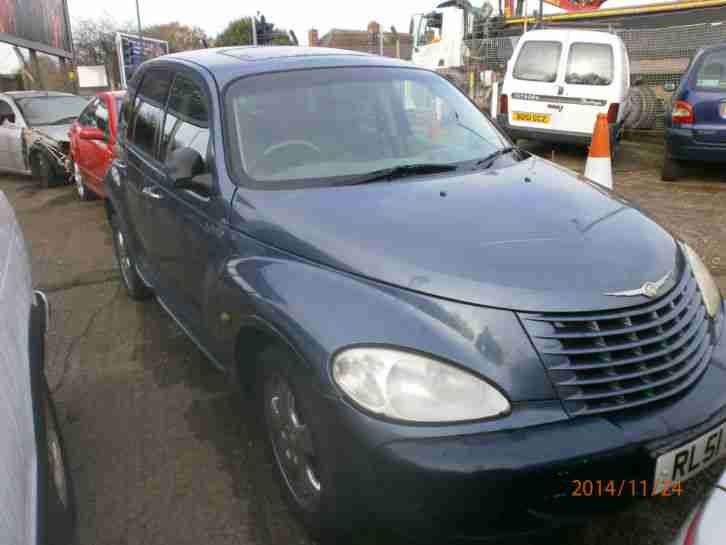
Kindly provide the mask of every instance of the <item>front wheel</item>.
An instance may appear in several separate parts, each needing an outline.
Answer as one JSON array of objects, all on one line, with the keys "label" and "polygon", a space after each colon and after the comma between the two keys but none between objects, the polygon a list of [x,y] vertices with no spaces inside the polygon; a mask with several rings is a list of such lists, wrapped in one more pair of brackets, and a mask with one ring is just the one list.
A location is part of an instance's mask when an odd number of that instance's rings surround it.
[{"label": "front wheel", "polygon": [[77,163],[74,160],[73,165],[74,181],[75,181],[77,192],[81,200],[86,201],[94,199],[93,193],[89,191],[85,183],[80,169]]},{"label": "front wheel", "polygon": [[152,294],[151,289],[146,286],[137,271],[135,261],[128,246],[128,242],[126,236],[121,227],[115,214],[111,218],[111,225],[114,249],[123,284],[131,298],[138,300],[143,300],[149,298]]},{"label": "front wheel", "polygon": [[46,189],[55,184],[56,176],[51,162],[47,155],[43,152],[36,152],[31,163],[33,176],[38,180],[42,188]]},{"label": "front wheel", "polygon": [[340,470],[337,466],[335,448],[330,445],[321,417],[314,408],[312,387],[304,387],[293,375],[294,363],[286,351],[273,345],[260,356],[260,374],[258,385],[258,403],[268,442],[285,501],[293,512],[300,518],[310,532],[317,538],[330,539],[347,535],[354,521],[347,514],[349,506],[337,483],[336,472]]},{"label": "front wheel", "polygon": [[50,545],[68,545],[73,542],[76,526],[77,514],[75,493],[54,405],[46,380],[43,380],[43,398],[42,405],[45,428],[47,459],[47,540]]}]

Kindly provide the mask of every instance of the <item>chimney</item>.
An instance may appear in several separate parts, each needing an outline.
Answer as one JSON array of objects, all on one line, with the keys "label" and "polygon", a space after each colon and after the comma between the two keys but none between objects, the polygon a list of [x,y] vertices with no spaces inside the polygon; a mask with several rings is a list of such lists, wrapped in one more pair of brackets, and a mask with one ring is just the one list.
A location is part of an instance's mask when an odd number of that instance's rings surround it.
[{"label": "chimney", "polygon": [[310,47],[318,47],[319,45],[319,34],[317,29],[310,29],[308,34],[309,44]]},{"label": "chimney", "polygon": [[380,25],[375,21],[371,21],[368,25],[367,30],[368,34],[369,48],[368,52],[372,54],[382,54],[379,50],[379,43],[381,39],[380,30]]}]

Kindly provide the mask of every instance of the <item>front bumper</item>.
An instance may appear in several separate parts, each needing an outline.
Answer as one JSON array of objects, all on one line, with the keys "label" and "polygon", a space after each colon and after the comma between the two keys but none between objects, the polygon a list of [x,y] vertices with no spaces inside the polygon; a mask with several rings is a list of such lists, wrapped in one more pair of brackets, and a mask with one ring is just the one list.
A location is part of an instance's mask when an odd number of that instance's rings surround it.
[{"label": "front bumper", "polygon": [[[339,423],[349,428],[338,437],[354,438],[341,447],[350,459],[349,487],[356,492],[371,516],[380,525],[420,539],[439,541],[449,539],[465,541],[520,536],[562,524],[584,521],[596,514],[620,509],[642,493],[642,486],[632,486],[630,482],[648,481],[651,490],[657,457],[705,433],[726,420],[726,335],[722,334],[709,367],[693,388],[674,398],[641,410],[572,419],[565,416],[541,424],[488,432],[464,432],[456,429],[450,436],[440,429],[395,427],[396,438],[378,442],[383,424],[371,421],[345,405]],[[620,497],[605,494],[575,497],[575,480],[626,483]],[[554,414],[556,402],[517,403],[510,417],[516,422],[527,421],[522,415],[543,412]],[[682,488],[688,494],[688,482]]]},{"label": "front bumper", "polygon": [[[539,129],[513,126],[509,122],[508,116],[504,114],[499,114],[497,118],[498,125],[513,139],[521,138],[553,143],[560,143],[573,144],[583,146],[589,146],[592,139],[592,134],[553,130],[549,129]],[[622,127],[612,123],[609,127],[611,144],[615,142]]]},{"label": "front bumper", "polygon": [[668,127],[665,132],[665,140],[668,153],[674,158],[680,160],[711,162],[726,162],[726,143],[710,143],[697,141],[694,137],[692,128],[684,128]]}]

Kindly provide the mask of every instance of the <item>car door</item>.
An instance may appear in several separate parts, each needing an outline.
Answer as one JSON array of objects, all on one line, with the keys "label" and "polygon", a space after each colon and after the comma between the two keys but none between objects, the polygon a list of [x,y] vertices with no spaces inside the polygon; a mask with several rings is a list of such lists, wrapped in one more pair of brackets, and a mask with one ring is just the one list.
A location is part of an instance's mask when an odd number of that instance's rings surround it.
[{"label": "car door", "polygon": [[83,110],[78,119],[71,129],[73,136],[72,140],[73,144],[73,157],[85,181],[95,184],[95,180],[93,176],[94,166],[99,160],[96,153],[96,146],[94,141],[86,140],[82,139],[78,136],[81,129],[86,128],[97,128],[95,112],[99,105],[99,98],[97,97],[90,101],[87,107]]},{"label": "car door", "polygon": [[568,125],[559,101],[565,90],[560,82],[560,76],[566,45],[566,32],[557,33],[524,41],[519,48],[513,64],[508,71],[503,92],[509,94],[509,123],[514,127],[547,130],[562,130]]},{"label": "car door", "polygon": [[160,158],[165,164],[168,172],[172,172],[174,157],[182,150],[195,150],[201,160],[193,178],[194,184],[188,188],[179,187],[169,175],[156,189],[164,198],[154,201],[154,254],[160,256],[160,277],[165,288],[174,289],[168,297],[162,294],[162,299],[198,339],[204,341],[207,333],[205,323],[206,296],[210,285],[219,273],[214,266],[225,251],[223,239],[223,220],[226,216],[227,206],[219,194],[211,160],[213,147],[210,135],[211,111],[211,96],[204,80],[191,71],[183,70],[176,73],[171,90],[164,120],[160,148]]},{"label": "car door", "polygon": [[106,97],[99,97],[97,106],[94,112],[94,121],[97,128],[103,131],[105,137],[101,140],[95,140],[89,141],[93,148],[92,154],[94,158],[92,163],[88,166],[89,174],[89,180],[98,194],[103,194],[103,182],[113,158],[113,136],[111,128],[111,115]]},{"label": "car door", "polygon": [[25,173],[29,171],[25,160],[22,143],[24,123],[21,115],[18,109],[7,99],[0,97],[0,170]]},{"label": "car door", "polygon": [[155,210],[155,201],[164,198],[159,192],[159,186],[165,176],[165,172],[158,158],[158,142],[165,104],[171,82],[171,73],[166,70],[153,68],[146,71],[134,99],[131,116],[127,118],[128,130],[126,142],[126,159],[125,166],[127,173],[124,189],[129,224],[127,228],[132,250],[143,275],[156,287],[158,283],[160,266],[158,256],[154,256],[152,249],[155,226],[151,217]]}]

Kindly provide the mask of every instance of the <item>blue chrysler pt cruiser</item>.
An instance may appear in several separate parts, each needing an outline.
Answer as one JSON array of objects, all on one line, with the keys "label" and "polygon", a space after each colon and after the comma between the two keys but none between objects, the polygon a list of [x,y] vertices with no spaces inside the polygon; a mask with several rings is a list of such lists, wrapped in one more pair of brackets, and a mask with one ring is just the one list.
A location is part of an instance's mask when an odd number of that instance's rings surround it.
[{"label": "blue chrysler pt cruiser", "polygon": [[[123,283],[132,298],[153,295],[210,359],[256,401],[287,502],[313,532],[340,535],[374,525],[429,538],[475,538],[525,533],[623,505],[625,496],[666,492],[726,454],[726,344],[723,297],[706,267],[693,250],[624,199],[567,170],[518,149],[459,90],[438,74],[400,61],[330,49],[273,47],[213,49],[166,56],[143,64],[130,83],[124,107],[119,156],[108,177],[106,206]],[[619,497],[577,497],[577,487],[592,480],[627,488]]]}]

